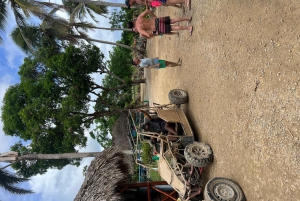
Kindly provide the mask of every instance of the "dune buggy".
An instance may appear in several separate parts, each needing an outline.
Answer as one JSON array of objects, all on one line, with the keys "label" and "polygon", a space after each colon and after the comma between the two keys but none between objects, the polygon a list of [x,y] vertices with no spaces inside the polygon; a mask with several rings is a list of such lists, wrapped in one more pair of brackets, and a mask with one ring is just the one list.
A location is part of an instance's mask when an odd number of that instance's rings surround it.
[{"label": "dune buggy", "polygon": [[[183,110],[178,108],[179,105],[188,102],[188,97],[187,92],[179,89],[175,89],[169,92],[169,98],[174,107],[167,105],[157,105],[150,110],[154,110],[157,116],[167,122],[175,123],[178,135],[175,135],[176,139],[174,141],[174,135],[172,135],[173,141],[169,140],[169,136],[164,134],[144,131],[138,129],[135,146],[136,146],[136,150],[135,154],[141,154],[141,150],[140,147],[142,143],[148,143],[151,147],[153,152],[159,153],[154,157],[157,159],[145,161],[136,160],[137,165],[150,169],[158,170],[161,177],[163,179],[178,192],[179,199],[183,201],[194,200],[200,200],[204,199],[200,195],[203,186],[201,176],[204,167],[211,163],[213,160],[213,152],[211,146],[203,142],[196,142],[194,138],[194,134]],[[244,197],[243,193],[239,186],[232,181],[224,178],[217,178],[207,183],[208,186],[204,193],[207,200],[214,200],[243,201]]]}]

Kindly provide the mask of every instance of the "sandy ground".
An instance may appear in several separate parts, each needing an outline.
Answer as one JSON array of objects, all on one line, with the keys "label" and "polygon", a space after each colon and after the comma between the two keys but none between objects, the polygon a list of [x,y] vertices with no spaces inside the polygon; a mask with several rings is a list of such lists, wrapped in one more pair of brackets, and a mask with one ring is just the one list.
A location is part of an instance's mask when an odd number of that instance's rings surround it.
[{"label": "sandy ground", "polygon": [[248,201],[300,200],[300,181],[299,177],[300,169],[300,73],[299,58],[300,52],[300,4],[298,0],[192,0],[192,10],[183,13],[181,9],[162,7],[156,10],[157,17],[169,15],[172,17],[193,16],[194,33],[191,37],[187,32],[183,31],[178,38],[174,36],[164,36],[149,40],[147,49],[148,57],[157,57],[176,62],[180,56],[183,62],[181,67],[161,69],[148,69],[144,71],[147,81],[145,89],[150,104],[154,102],[164,104],[169,102],[167,95],[171,89],[178,88],[186,90],[189,94],[189,102],[186,107],[188,119],[199,140],[210,144],[214,150],[215,160],[204,172],[204,180],[217,176],[228,177],[238,182],[242,188]]}]

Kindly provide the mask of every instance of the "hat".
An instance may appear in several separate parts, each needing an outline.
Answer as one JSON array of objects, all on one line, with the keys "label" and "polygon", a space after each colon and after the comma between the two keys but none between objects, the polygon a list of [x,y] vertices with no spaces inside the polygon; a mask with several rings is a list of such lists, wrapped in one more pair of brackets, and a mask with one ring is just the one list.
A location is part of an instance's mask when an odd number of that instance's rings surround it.
[{"label": "hat", "polygon": [[127,6],[130,10],[130,6],[129,1],[131,0],[125,0],[126,7]]}]

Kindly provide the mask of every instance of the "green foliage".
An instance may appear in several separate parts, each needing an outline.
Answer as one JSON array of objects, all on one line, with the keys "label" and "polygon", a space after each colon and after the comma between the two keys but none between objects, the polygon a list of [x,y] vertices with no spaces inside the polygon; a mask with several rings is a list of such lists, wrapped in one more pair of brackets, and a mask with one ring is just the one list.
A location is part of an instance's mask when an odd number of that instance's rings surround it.
[{"label": "green foliage", "polygon": [[141,149],[142,151],[141,158],[144,164],[150,164],[152,160],[152,153],[151,146],[146,142],[142,142]]},{"label": "green foliage", "polygon": [[[96,118],[113,115],[114,117],[100,120],[98,121],[104,124],[99,126],[99,130],[103,130],[103,133],[95,132],[94,136],[104,148],[111,146],[111,140],[109,136],[113,123],[116,119],[118,114],[124,110],[123,107],[130,96],[126,90],[127,88],[125,81],[111,73],[103,61],[104,56],[97,47],[84,45],[79,48],[72,46],[67,47],[64,52],[59,52],[57,48],[45,43],[45,45],[38,50],[36,58],[30,57],[26,58],[19,71],[21,83],[10,87],[4,96],[2,110],[2,118],[4,125],[3,131],[8,135],[17,136],[25,140],[31,140],[29,153],[58,153],[75,152],[75,147],[81,147],[85,146],[87,140],[83,133]],[[61,168],[65,165],[71,163],[76,164],[75,160],[63,160],[54,162],[48,161],[30,163],[20,162],[12,166],[26,177],[36,174],[42,174],[49,168]],[[96,72],[102,72],[110,74],[111,85],[100,86],[91,76]],[[90,104],[94,102],[98,106],[94,112],[89,113]],[[21,150],[21,146],[17,146],[12,149]],[[131,73],[125,72],[126,77]],[[115,86],[119,89],[110,89]],[[119,74],[123,72],[115,70]],[[91,97],[93,93],[95,97]]]},{"label": "green foliage", "polygon": [[76,18],[82,21],[87,17],[89,16],[96,22],[98,22],[94,14],[105,16],[108,12],[107,8],[105,6],[89,4],[76,3],[68,0],[63,0],[62,2],[66,11],[67,11],[70,16],[70,21],[74,21],[75,19]]},{"label": "green foliage", "polygon": [[[126,27],[127,29],[127,22],[132,21],[133,16],[135,11],[138,11],[135,9],[131,9],[121,8],[121,10],[114,10],[109,18],[110,22],[112,28],[117,28]],[[137,37],[138,35],[137,33],[133,32],[126,32],[126,31],[122,33],[121,41],[120,43],[128,45],[131,45],[133,42],[133,38]]]},{"label": "green foliage", "polygon": [[19,87],[19,84],[15,84],[17,85],[10,86],[7,90],[5,94],[3,99],[2,114],[1,118],[4,125],[3,127],[3,131],[4,131],[6,135],[14,136],[18,136],[26,140],[30,139],[30,135],[29,137],[26,132],[26,127],[22,121],[21,116],[20,118],[19,112],[26,104],[26,98],[23,89]]},{"label": "green foliage", "polygon": [[88,166],[89,165],[87,165],[83,167],[83,172],[82,172],[84,177],[85,177],[87,172]]},{"label": "green foliage", "polygon": [[[110,59],[107,62],[108,67],[111,72],[121,78],[125,80],[131,80],[131,78],[133,71],[131,67],[130,50],[116,46],[113,48],[113,52],[110,52],[109,55]],[[108,101],[119,108],[125,108],[132,100],[131,87],[130,82],[126,82],[128,84],[121,89],[102,93],[102,96],[105,96]],[[118,117],[118,115],[112,115],[114,116],[105,117],[97,119],[95,122],[100,124],[100,126],[97,126],[98,131],[95,130],[94,136],[101,145],[108,146],[102,143],[104,139],[106,139],[109,134],[112,130],[114,124]],[[107,87],[112,88],[119,86],[120,82],[110,75],[106,75],[102,81],[103,86]],[[101,102],[97,102],[95,109],[98,110],[103,110]],[[110,145],[110,142],[107,143]]]},{"label": "green foliage", "polygon": [[16,185],[22,182],[27,181],[28,181],[28,179],[20,177],[17,176],[12,174],[5,170],[0,169],[0,186],[5,190],[11,193],[16,194],[25,194],[34,193],[30,190],[27,190],[19,187],[17,186]]},{"label": "green foliage", "polygon": [[150,177],[151,181],[163,181],[163,180],[160,176],[158,172],[159,171],[152,170],[148,170],[150,171],[149,175],[150,173]]},{"label": "green foliage", "polygon": [[112,141],[111,136],[110,134],[115,123],[119,115],[112,115],[112,116],[100,118],[96,120],[97,124],[96,128],[92,131],[90,133],[91,137],[99,142],[100,146],[104,148],[108,148],[108,147],[112,146]]},{"label": "green foliage", "polygon": [[[126,10],[127,10],[129,9],[124,9],[118,10],[114,9],[114,10],[111,14],[109,18],[110,21],[108,22],[110,23],[112,28],[121,28],[122,26],[126,21],[127,24],[126,17]],[[131,8],[130,10],[132,10]]]},{"label": "green foliage", "polygon": [[[78,166],[80,161],[80,159],[60,159],[58,160],[41,160],[31,161],[30,163],[27,161],[19,161],[12,164],[12,168],[16,170],[19,175],[21,175],[26,178],[29,178],[33,176],[38,174],[42,174],[46,173],[49,168],[52,168],[61,169],[65,166],[69,164]],[[47,153],[45,154],[54,153],[61,153],[56,150],[60,150],[62,148],[53,146],[53,143],[57,145],[59,144],[59,140],[55,139],[56,138],[51,138],[52,136],[50,136],[48,140],[50,141],[45,141],[41,138],[39,142],[33,142],[29,145],[36,146],[32,148],[29,146],[24,146],[21,141],[20,141],[13,145],[10,149],[17,152],[21,155],[36,153]],[[75,152],[77,151],[73,148],[69,151]],[[47,142],[49,142],[49,145],[47,145]],[[42,148],[43,149],[38,149],[38,148]],[[41,147],[44,146],[46,147]]]}]

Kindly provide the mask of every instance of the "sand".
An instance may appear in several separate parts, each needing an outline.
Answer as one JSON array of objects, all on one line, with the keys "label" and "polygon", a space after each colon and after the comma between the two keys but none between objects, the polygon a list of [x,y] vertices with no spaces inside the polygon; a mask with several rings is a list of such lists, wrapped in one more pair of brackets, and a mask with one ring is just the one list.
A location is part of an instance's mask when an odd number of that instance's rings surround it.
[{"label": "sand", "polygon": [[214,151],[215,161],[204,170],[204,181],[217,176],[228,177],[237,182],[242,188],[248,201],[300,200],[300,182],[299,178],[300,168],[300,95],[300,77],[299,73],[300,49],[299,43],[300,39],[300,5],[298,0],[222,0],[192,0],[192,10],[184,12],[180,9],[165,7],[160,7],[155,12],[157,16],[186,17],[194,16],[191,23],[194,27],[194,31],[191,37],[187,31],[182,31],[179,37],[173,36],[163,36],[148,40],[147,47],[148,57],[157,57],[176,62],[180,56],[183,62],[181,67],[161,69],[146,69],[145,101],[163,104],[169,103],[167,94],[171,89],[178,88],[186,90],[189,94],[189,102],[186,106],[186,113],[197,139],[210,144]]}]

